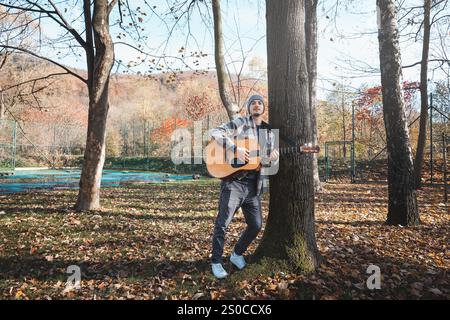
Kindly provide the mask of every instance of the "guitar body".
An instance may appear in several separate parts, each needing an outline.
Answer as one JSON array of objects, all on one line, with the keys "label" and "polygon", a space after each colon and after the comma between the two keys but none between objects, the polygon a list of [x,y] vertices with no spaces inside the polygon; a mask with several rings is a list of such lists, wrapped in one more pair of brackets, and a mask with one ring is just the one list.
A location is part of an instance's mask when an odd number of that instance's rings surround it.
[{"label": "guitar body", "polygon": [[[220,144],[214,139],[209,142],[205,149],[204,158],[208,172],[212,177],[221,178],[226,178],[240,171],[259,169],[261,163],[260,148],[257,140],[253,138],[247,138],[243,139],[235,139],[234,142],[237,147],[244,148],[249,151],[249,162],[243,163],[237,159],[235,153],[229,150],[226,150],[224,146]],[[279,154],[281,155],[294,153],[316,153],[320,152],[320,147],[309,144],[305,144],[302,146],[296,146],[284,148],[279,148]]]},{"label": "guitar body", "polygon": [[247,170],[254,170],[259,168],[261,161],[259,154],[259,149],[258,140],[251,138],[247,138],[245,139],[236,139],[234,142],[237,147],[245,148],[249,150],[249,162],[245,163],[242,163],[231,150],[226,150],[223,145],[219,144],[216,140],[212,139],[205,148],[205,162],[210,175],[217,178],[225,178],[232,175],[237,172]]}]

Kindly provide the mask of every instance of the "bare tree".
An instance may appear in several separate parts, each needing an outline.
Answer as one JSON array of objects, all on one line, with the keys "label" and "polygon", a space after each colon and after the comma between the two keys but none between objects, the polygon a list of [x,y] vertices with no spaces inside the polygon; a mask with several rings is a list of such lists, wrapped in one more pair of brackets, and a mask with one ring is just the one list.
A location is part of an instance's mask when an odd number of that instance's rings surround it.
[{"label": "bare tree", "polygon": [[89,96],[89,112],[88,129],[84,159],[80,182],[80,188],[75,208],[79,211],[98,209],[100,205],[100,185],[105,153],[105,142],[106,122],[109,106],[108,93],[110,74],[114,61],[114,47],[109,28],[110,28],[109,17],[118,0],[109,1],[105,0],[94,1],[84,0],[83,5],[84,30],[78,32],[64,15],[59,6],[64,5],[68,6],[69,2],[57,3],[49,1],[16,1],[0,2],[0,6],[6,10],[18,14],[26,14],[34,17],[33,21],[41,22],[42,19],[50,19],[66,32],[58,40],[65,43],[73,41],[77,44],[68,44],[70,50],[77,47],[81,47],[85,53],[87,69],[87,78],[77,72],[50,58],[20,46],[13,46],[1,44],[0,48],[6,49],[27,54],[54,64],[66,72],[57,74],[68,74],[74,76],[87,85]]},{"label": "bare tree", "polygon": [[386,132],[388,156],[388,190],[389,198],[387,224],[394,225],[419,225],[419,216],[413,178],[413,162],[405,111],[405,103],[401,86],[402,78],[401,58],[399,44],[395,0],[376,0],[379,25],[379,47],[382,93],[384,119]]},{"label": "bare tree", "polygon": [[[450,63],[446,53],[447,49],[440,50],[440,44],[444,38],[448,37],[449,32],[444,32],[437,37],[433,37],[431,32],[432,28],[438,29],[443,26],[448,28],[450,17],[448,13],[448,0],[423,0],[423,4],[405,1],[398,1],[397,4],[399,32],[400,41],[411,44],[421,41],[422,45],[422,55],[421,60],[403,65],[404,69],[420,66],[420,119],[419,132],[414,164],[415,187],[419,188],[421,184],[421,179],[424,156],[424,150],[426,142],[428,117],[428,85],[427,83],[430,72],[441,69],[445,75],[444,67]],[[361,61],[351,57],[347,57],[343,59],[338,59],[343,65],[339,67],[345,70],[353,77],[361,77],[375,75],[379,74],[380,70],[370,65],[365,61]],[[337,12],[341,0],[333,0],[334,6]],[[437,55],[430,51],[430,47],[434,45],[437,49]],[[364,34],[355,35],[354,34],[349,37],[360,37]],[[340,35],[344,38],[350,35]],[[336,25],[336,17],[333,20]],[[373,34],[369,32],[365,34]]]},{"label": "bare tree", "polygon": [[423,30],[422,57],[421,63],[420,78],[421,113],[418,139],[414,166],[415,187],[420,189],[421,183],[421,176],[424,157],[424,151],[426,139],[426,132],[428,116],[428,62],[430,39],[430,28],[431,30],[430,20],[431,0],[424,0],[423,11],[424,9]]},{"label": "bare tree", "polygon": [[[420,122],[418,139],[414,164],[415,188],[421,188],[421,180],[424,157],[424,152],[426,141],[426,134],[428,119],[428,70],[429,60],[430,36],[432,25],[437,21],[436,17],[442,9],[438,7],[432,21],[431,19],[432,1],[430,0],[424,0],[423,7],[423,19],[421,22],[419,29],[416,34],[423,28],[422,47],[422,58],[420,64],[420,93],[421,99],[420,106]],[[433,8],[443,3],[443,8],[447,7],[447,1],[434,1]]]},{"label": "bare tree", "polygon": [[[424,27],[424,18],[423,5],[412,4],[407,1],[399,1],[397,9],[398,11],[399,36],[401,41],[411,44],[423,40],[421,36],[421,32]],[[366,61],[360,60],[348,55],[346,57],[338,58],[336,65],[347,72],[347,78],[360,78],[376,76],[380,74],[379,68],[372,65]],[[329,25],[332,25],[340,38],[344,38],[351,39],[374,35],[378,33],[370,31],[361,33],[343,34],[339,32],[337,15],[343,4],[356,3],[354,0],[330,0],[332,4],[327,12],[327,19],[330,19]],[[446,28],[449,24],[450,16],[446,10],[448,4],[448,0],[431,0],[430,23],[430,29],[434,24],[436,27],[444,25]],[[443,66],[448,65],[449,61],[447,55],[441,52],[436,55],[429,54],[428,64],[433,63],[433,71]],[[439,37],[430,36],[430,46],[434,44],[439,47],[440,38],[446,38],[449,34],[445,32]],[[402,65],[403,69],[411,68],[422,65],[422,60]]]},{"label": "bare tree", "polygon": [[230,119],[231,120],[239,116],[239,112],[241,111],[242,107],[241,108],[235,103],[233,101],[229,92],[227,88],[226,73],[226,68],[224,56],[223,29],[222,31],[222,14],[220,4],[220,0],[212,0],[212,5],[214,21],[214,27],[215,61],[219,91],[220,97]]},{"label": "bare tree", "polygon": [[87,61],[88,77],[87,82],[89,94],[89,118],[86,145],[80,183],[80,188],[76,205],[77,211],[88,210],[94,210],[100,208],[100,186],[103,167],[105,159],[106,123],[109,107],[109,87],[110,75],[114,62],[114,45],[110,34],[109,25],[109,17],[111,12],[118,0],[113,0],[109,4],[107,0],[101,1],[94,1],[93,12],[91,15],[91,9],[90,0],[84,0],[84,13],[86,32],[85,48]]},{"label": "bare tree", "polygon": [[[196,36],[191,32],[191,19],[200,19],[206,30],[213,30],[214,54],[219,96],[230,120],[237,117],[242,110],[243,106],[241,103],[257,85],[262,80],[244,76],[244,68],[248,55],[262,38],[258,39],[254,39],[254,45],[248,50],[244,49],[239,31],[239,27],[236,21],[237,38],[228,49],[225,46],[223,32],[223,15],[220,0],[203,1],[195,0],[171,0],[166,2],[170,6],[171,14],[176,15],[176,20],[173,26],[167,29],[169,36],[173,34],[175,25],[182,25],[181,21],[183,21],[186,35],[186,46],[190,37],[197,44]],[[237,58],[231,53],[236,43],[240,45],[239,52],[240,56]],[[184,52],[186,48],[183,46],[180,51]],[[166,25],[168,23],[162,20]]]}]

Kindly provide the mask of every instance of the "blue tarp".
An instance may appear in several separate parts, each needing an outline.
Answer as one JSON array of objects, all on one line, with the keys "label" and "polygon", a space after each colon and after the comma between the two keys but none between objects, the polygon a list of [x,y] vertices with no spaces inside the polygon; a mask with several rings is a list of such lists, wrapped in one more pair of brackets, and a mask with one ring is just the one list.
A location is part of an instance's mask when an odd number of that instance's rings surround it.
[{"label": "blue tarp", "polygon": [[[81,171],[77,170],[16,170],[12,176],[0,177],[0,193],[11,193],[24,192],[37,189],[49,190],[60,189],[77,189],[78,187]],[[175,175],[162,173],[135,171],[126,171],[104,170],[102,177],[102,187],[113,186],[118,186],[122,183],[127,182],[162,182],[193,179],[191,175]]]}]

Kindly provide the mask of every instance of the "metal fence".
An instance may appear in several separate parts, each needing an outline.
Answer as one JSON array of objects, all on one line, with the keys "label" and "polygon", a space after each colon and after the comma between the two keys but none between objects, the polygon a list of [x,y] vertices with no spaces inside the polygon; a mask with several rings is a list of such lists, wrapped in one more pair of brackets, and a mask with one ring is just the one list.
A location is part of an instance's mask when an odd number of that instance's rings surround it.
[{"label": "metal fence", "polygon": [[15,158],[16,160],[16,140],[17,124],[15,121],[5,120],[0,120],[0,173],[10,172],[14,170],[16,165]]},{"label": "metal fence", "polygon": [[[133,121],[116,124],[110,123],[107,129],[106,144],[106,155],[105,168],[153,170],[163,169],[176,170],[183,168],[187,170],[187,166],[176,166],[171,163],[171,152],[173,147],[177,142],[172,139],[173,132],[179,128],[189,132],[193,137],[199,133],[204,146],[210,129],[227,120],[219,117],[207,117],[195,122],[182,119],[171,118],[159,123],[153,123],[149,121]],[[57,125],[44,123],[27,122],[18,124],[12,121],[1,121],[0,148],[0,163],[2,167],[12,170],[16,167],[81,167],[84,154],[87,130],[86,126],[67,123]],[[12,143],[14,137],[15,144]]]}]

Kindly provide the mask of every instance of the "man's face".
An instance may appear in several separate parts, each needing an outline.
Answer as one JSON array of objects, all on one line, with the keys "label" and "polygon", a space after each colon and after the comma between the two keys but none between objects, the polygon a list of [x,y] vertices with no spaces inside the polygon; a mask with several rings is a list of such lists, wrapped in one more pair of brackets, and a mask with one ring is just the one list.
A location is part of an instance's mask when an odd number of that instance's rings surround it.
[{"label": "man's face", "polygon": [[260,100],[253,100],[250,105],[250,111],[251,115],[256,116],[261,115],[264,111],[264,106],[262,101]]}]

